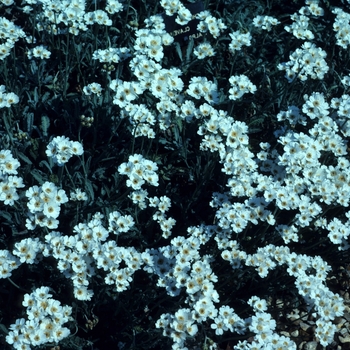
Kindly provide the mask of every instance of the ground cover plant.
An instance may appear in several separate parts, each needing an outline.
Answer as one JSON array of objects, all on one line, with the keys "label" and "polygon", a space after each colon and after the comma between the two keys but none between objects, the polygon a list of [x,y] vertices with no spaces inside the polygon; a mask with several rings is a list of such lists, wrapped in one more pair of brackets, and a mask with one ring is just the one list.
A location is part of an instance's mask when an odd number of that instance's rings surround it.
[{"label": "ground cover plant", "polygon": [[68,0],[0,0],[0,223],[0,341],[2,349],[250,349],[345,348],[350,342],[348,303],[349,297],[350,174],[349,169],[350,104],[349,85],[350,1],[265,1],[217,0],[192,1]]}]

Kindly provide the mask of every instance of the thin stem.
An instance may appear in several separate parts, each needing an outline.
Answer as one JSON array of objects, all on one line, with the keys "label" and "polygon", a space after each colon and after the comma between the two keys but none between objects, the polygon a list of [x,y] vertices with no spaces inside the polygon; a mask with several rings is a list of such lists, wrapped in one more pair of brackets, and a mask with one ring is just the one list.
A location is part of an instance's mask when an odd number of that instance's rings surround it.
[{"label": "thin stem", "polygon": [[31,292],[19,286],[9,277],[7,277],[8,281],[13,285],[20,290],[30,293],[28,292]]},{"label": "thin stem", "polygon": [[63,95],[66,100],[68,85],[69,67],[68,65],[69,59],[68,61],[69,55],[69,31],[67,34],[66,50],[67,50],[65,54],[66,58],[65,63],[65,79]]}]

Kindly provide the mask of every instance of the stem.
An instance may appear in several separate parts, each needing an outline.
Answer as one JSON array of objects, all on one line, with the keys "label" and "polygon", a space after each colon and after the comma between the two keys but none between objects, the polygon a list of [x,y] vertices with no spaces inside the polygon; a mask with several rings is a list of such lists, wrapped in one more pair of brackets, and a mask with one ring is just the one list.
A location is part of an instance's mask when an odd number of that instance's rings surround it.
[{"label": "stem", "polygon": [[67,93],[68,78],[69,74],[68,70],[68,66],[69,48],[69,32],[67,32],[67,36],[66,49],[67,50],[65,54],[66,58],[65,63],[65,76],[64,89],[63,93],[64,97],[64,99],[66,99]]},{"label": "stem", "polygon": [[71,175],[70,174],[66,165],[64,165],[64,168],[73,186],[73,188],[75,188],[75,184]]},{"label": "stem", "polygon": [[74,35],[73,37],[73,45],[75,53],[77,60],[77,65],[79,73],[83,81],[83,85],[85,86],[86,85],[85,82],[84,75],[82,73],[80,65],[80,56],[78,51],[77,50],[77,44],[75,42]]},{"label": "stem", "polygon": [[58,173],[58,178],[60,186],[61,188],[62,184],[63,172],[64,168],[63,166],[59,166]]},{"label": "stem", "polygon": [[129,0],[127,4],[126,10],[125,21],[125,22],[122,28],[123,28],[121,34],[121,36],[119,37],[123,38],[124,36],[124,32],[126,27],[127,29],[127,22],[129,14],[130,4],[130,0]]},{"label": "stem", "polygon": [[19,286],[13,281],[12,280],[10,277],[7,277],[8,281],[13,285],[20,290],[30,293],[28,292],[31,292]]}]

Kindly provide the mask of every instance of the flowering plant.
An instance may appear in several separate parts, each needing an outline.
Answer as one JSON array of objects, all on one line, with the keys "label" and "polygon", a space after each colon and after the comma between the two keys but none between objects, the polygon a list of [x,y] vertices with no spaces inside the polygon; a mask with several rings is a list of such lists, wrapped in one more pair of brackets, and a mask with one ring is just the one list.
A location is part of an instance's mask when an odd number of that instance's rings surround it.
[{"label": "flowering plant", "polygon": [[[349,135],[350,100],[348,62],[350,2],[341,1],[337,6],[316,0],[305,0],[303,6],[291,2],[285,5],[256,1],[227,0],[199,2],[197,11],[183,0],[146,1],[136,5],[131,1],[71,1],[3,0],[0,21],[0,110],[0,201],[1,205],[0,288],[1,309],[0,340],[4,349],[41,349],[45,347],[75,349],[292,349],[345,344],[350,338],[347,320],[350,218]],[[182,29],[169,32],[166,24],[169,19]]]}]

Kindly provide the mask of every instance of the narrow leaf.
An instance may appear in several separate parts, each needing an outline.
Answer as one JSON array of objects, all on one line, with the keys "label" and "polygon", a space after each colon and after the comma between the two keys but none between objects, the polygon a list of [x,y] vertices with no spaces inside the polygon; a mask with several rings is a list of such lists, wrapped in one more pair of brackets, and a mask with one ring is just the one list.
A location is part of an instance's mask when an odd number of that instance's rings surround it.
[{"label": "narrow leaf", "polygon": [[175,45],[176,51],[181,61],[183,61],[182,50],[180,44],[177,42],[175,42]]},{"label": "narrow leaf", "polygon": [[187,64],[190,60],[194,45],[194,41],[193,38],[190,38],[187,48],[186,53],[186,62]]},{"label": "narrow leaf", "polygon": [[26,156],[22,153],[20,152],[18,152],[17,156],[27,163],[27,164],[31,165],[32,163],[32,161]]}]

